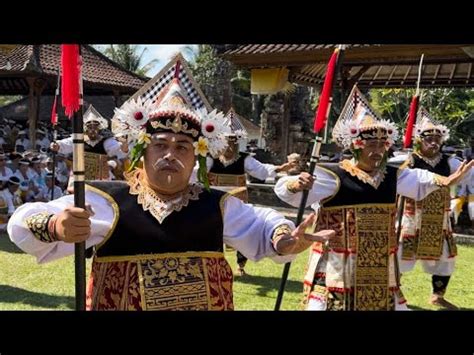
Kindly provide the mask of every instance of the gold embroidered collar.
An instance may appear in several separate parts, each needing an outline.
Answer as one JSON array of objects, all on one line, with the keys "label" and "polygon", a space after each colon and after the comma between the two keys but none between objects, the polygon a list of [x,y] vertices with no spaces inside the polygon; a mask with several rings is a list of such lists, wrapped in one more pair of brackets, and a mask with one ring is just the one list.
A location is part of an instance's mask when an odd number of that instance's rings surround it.
[{"label": "gold embroidered collar", "polygon": [[93,147],[99,143],[102,139],[103,137],[100,135],[97,136],[99,137],[95,140],[90,140],[89,136],[86,133],[84,136],[84,142]]},{"label": "gold embroidered collar", "polygon": [[240,156],[240,152],[239,154],[237,154],[232,158],[228,160],[222,155],[221,154],[218,158],[219,160],[223,165],[225,167],[226,167],[232,164],[237,161]]},{"label": "gold embroidered collar", "polygon": [[129,193],[133,195],[138,195],[137,201],[142,207],[144,211],[149,211],[160,224],[174,211],[180,211],[182,208],[187,206],[190,200],[199,200],[199,195],[203,190],[201,185],[197,184],[189,185],[178,197],[166,201],[162,199],[149,187],[144,179],[144,174],[142,169],[137,169],[130,173],[126,173],[125,176],[130,187]]},{"label": "gold embroidered collar", "polygon": [[377,189],[385,177],[386,172],[386,168],[380,169],[373,177],[366,172],[357,167],[354,161],[346,159],[340,162],[340,167],[347,172],[353,176],[357,177],[361,181],[365,183],[369,184],[376,189]]},{"label": "gold embroidered collar", "polygon": [[441,160],[442,156],[442,154],[438,154],[433,158],[431,158],[431,159],[424,156],[417,152],[414,152],[414,154],[424,161],[426,163],[432,167],[434,168],[438,165]]}]

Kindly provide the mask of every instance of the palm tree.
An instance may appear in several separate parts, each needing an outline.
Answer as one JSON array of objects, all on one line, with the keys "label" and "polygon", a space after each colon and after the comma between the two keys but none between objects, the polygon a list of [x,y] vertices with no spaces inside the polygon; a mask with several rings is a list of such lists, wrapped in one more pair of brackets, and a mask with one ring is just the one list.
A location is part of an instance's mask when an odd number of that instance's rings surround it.
[{"label": "palm tree", "polygon": [[139,54],[138,51],[139,49],[137,45],[119,44],[117,45],[110,45],[103,51],[105,55],[126,69],[135,73],[142,76],[146,76],[146,73],[155,66],[158,61],[156,58],[147,63],[141,66],[142,59],[144,54],[147,49],[146,46]]}]

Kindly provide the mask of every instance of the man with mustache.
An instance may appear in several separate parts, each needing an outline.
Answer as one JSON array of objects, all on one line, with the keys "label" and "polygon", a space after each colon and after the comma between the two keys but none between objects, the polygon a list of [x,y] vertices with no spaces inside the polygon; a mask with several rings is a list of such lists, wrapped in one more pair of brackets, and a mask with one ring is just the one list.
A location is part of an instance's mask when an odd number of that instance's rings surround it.
[{"label": "man with mustache", "polygon": [[[121,146],[112,134],[107,130],[108,124],[107,120],[90,104],[84,115],[84,131],[85,169],[85,180],[109,180],[109,168],[107,164],[109,157],[116,157],[121,160],[125,159],[125,154],[121,151]],[[73,139],[70,137],[51,143],[50,150],[66,155],[72,154],[73,148]],[[72,193],[73,180],[71,175],[68,190]]]},{"label": "man with mustache", "polygon": [[[412,270],[417,260],[421,261],[424,271],[432,275],[432,293],[429,303],[436,306],[451,310],[459,308],[444,298],[449,281],[454,269],[457,252],[455,241],[453,237],[451,222],[449,217],[450,203],[450,192],[448,188],[444,187],[433,192],[420,201],[416,201],[410,198],[405,199],[401,228],[399,254],[400,271],[403,273]],[[401,168],[412,169],[417,168],[443,176],[449,176],[463,164],[452,155],[441,154],[441,147],[449,137],[449,131],[447,127],[436,123],[429,115],[426,109],[422,107],[419,112],[415,129],[414,151]]]},{"label": "man with mustache", "polygon": [[333,140],[342,148],[351,150],[354,158],[344,160],[336,165],[318,166],[315,171],[316,179],[308,173],[303,173],[298,177],[284,177],[276,183],[275,192],[284,201],[294,206],[299,206],[302,189],[309,189],[308,205],[319,203],[320,207],[317,229],[334,229],[337,235],[326,243],[315,242],[313,246],[304,280],[304,293],[306,308],[310,310],[393,310],[406,309],[405,301],[400,291],[400,281],[397,260],[398,243],[395,231],[396,193],[418,201],[441,187],[455,183],[470,166],[464,166],[449,177],[440,176],[426,170],[416,169],[397,169],[386,165],[388,150],[397,138],[396,128],[391,122],[379,118],[358,89],[354,87],[332,132]]},{"label": "man with mustache", "polygon": [[[261,180],[265,180],[269,177],[275,177],[277,173],[291,169],[296,164],[286,163],[279,166],[268,164],[263,164],[249,154],[239,151],[240,142],[247,138],[247,132],[232,108],[226,116],[223,123],[229,131],[225,133],[228,146],[226,150],[216,158],[210,159],[207,163],[209,183],[217,189],[227,192],[247,203],[248,201],[247,179],[246,174]],[[236,254],[238,267],[236,273],[239,277],[246,275],[245,268],[248,259],[239,251],[237,250]]]},{"label": "man with mustache", "polygon": [[[47,262],[73,253],[75,242],[86,241],[87,247],[94,246],[95,250],[88,290],[87,309],[96,310],[234,310],[232,286],[233,274],[223,254],[223,243],[230,245],[254,261],[268,256],[278,262],[286,262],[305,249],[315,240],[323,241],[332,236],[334,232],[306,233],[305,228],[315,219],[313,214],[299,228],[271,209],[255,208],[224,192],[210,189],[205,175],[199,174],[200,184],[190,184],[189,180],[196,160],[205,171],[206,156],[221,151],[225,146],[225,139],[218,129],[219,125],[203,106],[203,100],[197,95],[191,100],[189,94],[200,91],[190,86],[194,82],[190,73],[181,71],[180,61],[174,63],[175,76],[172,80],[167,76],[169,65],[117,111],[114,118],[118,132],[125,132],[134,146],[130,153],[131,169],[125,176],[127,181],[95,181],[87,185],[86,200],[92,211],[68,206],[73,200],[70,195],[50,202],[24,205],[12,218],[8,226],[9,237],[23,250],[37,257],[38,262]],[[156,96],[147,98],[144,103],[139,93],[156,87]],[[184,84],[179,78],[189,78]],[[143,168],[136,167],[141,160]]]}]

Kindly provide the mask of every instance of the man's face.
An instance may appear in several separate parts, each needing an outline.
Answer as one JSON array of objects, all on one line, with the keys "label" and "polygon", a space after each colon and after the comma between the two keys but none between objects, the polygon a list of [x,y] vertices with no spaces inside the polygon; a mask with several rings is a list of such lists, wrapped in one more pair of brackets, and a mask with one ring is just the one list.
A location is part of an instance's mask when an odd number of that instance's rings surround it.
[{"label": "man's face", "polygon": [[52,178],[49,178],[49,177],[45,179],[46,186],[49,188],[52,188]]},{"label": "man's face", "polygon": [[442,143],[442,139],[440,135],[428,135],[430,136],[423,137],[421,140],[421,144],[420,148],[421,154],[429,158],[431,158],[435,156],[439,153]]},{"label": "man's face", "polygon": [[19,185],[11,184],[10,183],[9,188],[10,192],[13,194],[17,192],[19,188]]},{"label": "man's face", "polygon": [[144,156],[144,167],[148,178],[148,182],[154,187],[162,192],[171,194],[181,191],[189,184],[189,180],[195,163],[195,159],[193,141],[190,137],[182,134],[166,133],[157,133],[152,136],[151,143],[147,146]]},{"label": "man's face", "polygon": [[28,170],[29,166],[25,164],[19,164],[18,170],[19,169],[24,175]]},{"label": "man's face", "polygon": [[98,136],[99,130],[99,123],[94,121],[93,121],[86,123],[86,134],[90,137],[88,138],[94,139]]},{"label": "man's face", "polygon": [[6,165],[6,158],[4,157],[0,157],[0,167],[5,167]]},{"label": "man's face", "polygon": [[382,162],[384,156],[386,152],[385,146],[386,140],[384,139],[367,139],[365,146],[361,151],[359,162],[363,167],[369,171],[379,168]]}]

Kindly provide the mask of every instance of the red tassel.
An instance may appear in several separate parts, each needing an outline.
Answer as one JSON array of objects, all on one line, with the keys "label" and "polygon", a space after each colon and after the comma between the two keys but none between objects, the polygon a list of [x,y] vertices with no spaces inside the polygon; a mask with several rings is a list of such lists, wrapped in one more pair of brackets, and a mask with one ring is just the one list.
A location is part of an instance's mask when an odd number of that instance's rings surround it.
[{"label": "red tassel", "polygon": [[52,125],[56,125],[58,121],[57,108],[57,96],[55,96],[52,109],[51,117],[51,121]]},{"label": "red tassel", "polygon": [[313,127],[315,133],[319,133],[321,129],[325,126],[329,114],[330,108],[330,102],[332,99],[332,93],[333,83],[339,50],[340,49],[336,49],[332,55],[328,64],[326,75],[322,90],[316,116],[315,114],[314,129]]},{"label": "red tassel", "polygon": [[418,110],[419,98],[420,97],[415,95],[412,99],[410,106],[409,116],[408,118],[406,131],[404,139],[404,147],[405,149],[410,147],[412,142],[413,129],[416,121],[417,112]]},{"label": "red tassel", "polygon": [[181,64],[179,60],[176,62],[175,69],[174,78],[177,79],[179,79],[180,65]]},{"label": "red tassel", "polygon": [[79,110],[80,104],[80,68],[79,49],[79,45],[62,45],[62,56],[61,60],[62,68],[62,104],[65,109],[65,114],[70,118],[72,118],[73,114]]}]

